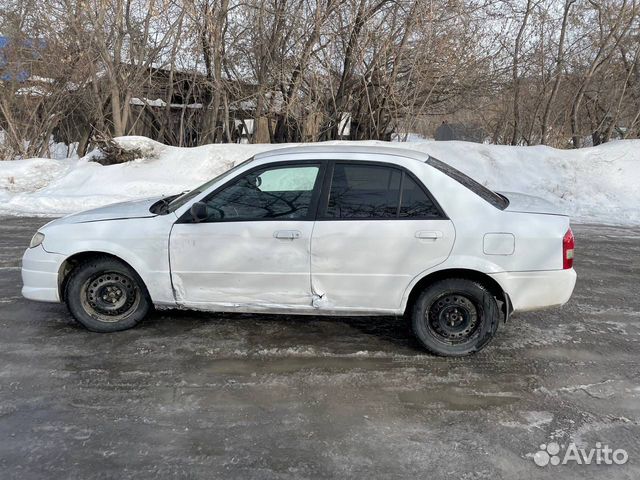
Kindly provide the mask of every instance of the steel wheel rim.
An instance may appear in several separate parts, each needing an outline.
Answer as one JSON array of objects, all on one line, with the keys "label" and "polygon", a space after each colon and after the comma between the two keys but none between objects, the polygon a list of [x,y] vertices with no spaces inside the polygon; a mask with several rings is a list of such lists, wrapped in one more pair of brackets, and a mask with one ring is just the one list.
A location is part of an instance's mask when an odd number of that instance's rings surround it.
[{"label": "steel wheel rim", "polygon": [[138,307],[140,300],[140,292],[135,282],[128,276],[119,272],[101,272],[91,277],[84,282],[81,291],[81,299],[83,307],[88,314],[100,321],[107,322],[117,322],[129,316]]},{"label": "steel wheel rim", "polygon": [[465,344],[474,338],[479,332],[482,316],[482,308],[466,295],[455,293],[447,293],[440,296],[429,305],[425,313],[427,327],[432,336],[442,343],[453,345]]}]

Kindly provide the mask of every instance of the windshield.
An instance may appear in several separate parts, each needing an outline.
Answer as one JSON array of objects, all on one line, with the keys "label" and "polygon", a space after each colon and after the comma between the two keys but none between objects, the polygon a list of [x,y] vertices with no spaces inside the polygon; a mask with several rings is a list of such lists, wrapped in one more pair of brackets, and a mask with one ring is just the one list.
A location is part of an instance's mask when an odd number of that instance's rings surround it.
[{"label": "windshield", "polygon": [[503,210],[510,204],[507,198],[489,189],[463,173],[447,164],[430,156],[426,161],[426,163],[444,173],[455,180],[498,209]]},{"label": "windshield", "polygon": [[176,210],[198,195],[205,191],[217,182],[228,176],[246,164],[253,160],[253,157],[252,157],[234,166],[230,169],[192,190],[182,194],[173,200],[168,205],[167,212],[172,212]]}]

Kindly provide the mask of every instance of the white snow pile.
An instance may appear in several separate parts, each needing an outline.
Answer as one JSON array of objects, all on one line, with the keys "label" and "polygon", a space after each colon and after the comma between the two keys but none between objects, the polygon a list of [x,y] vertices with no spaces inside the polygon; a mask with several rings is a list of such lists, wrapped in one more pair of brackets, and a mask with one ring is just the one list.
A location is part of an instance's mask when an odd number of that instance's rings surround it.
[{"label": "white snow pile", "polygon": [[[144,158],[123,164],[106,166],[90,161],[90,155],[80,159],[31,159],[0,162],[0,214],[37,215],[61,215],[100,206],[114,202],[177,193],[196,186],[259,152],[287,145],[256,145],[220,144],[189,148],[181,148],[166,146],[144,137],[122,137],[116,140],[126,147],[137,148],[144,152]],[[462,142],[441,142],[403,143],[401,147],[420,150],[452,165],[494,190],[519,192],[544,198],[560,206],[577,221],[624,225],[640,225],[640,140],[626,140],[578,150],[560,150],[542,146],[530,147],[497,146]],[[389,145],[385,142],[360,142],[371,145]]]}]

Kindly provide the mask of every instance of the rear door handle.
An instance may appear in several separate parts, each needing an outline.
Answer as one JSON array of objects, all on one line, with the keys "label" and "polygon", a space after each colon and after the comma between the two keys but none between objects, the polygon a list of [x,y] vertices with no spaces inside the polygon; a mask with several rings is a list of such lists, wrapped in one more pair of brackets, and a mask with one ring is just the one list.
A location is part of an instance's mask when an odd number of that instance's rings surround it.
[{"label": "rear door handle", "polygon": [[298,238],[301,236],[301,232],[297,230],[278,230],[280,231],[275,231],[273,235],[275,238],[282,239],[286,239],[293,240]]},{"label": "rear door handle", "polygon": [[435,240],[434,241],[442,237],[443,233],[440,231],[417,231],[415,235],[416,237],[417,238],[422,239]]}]

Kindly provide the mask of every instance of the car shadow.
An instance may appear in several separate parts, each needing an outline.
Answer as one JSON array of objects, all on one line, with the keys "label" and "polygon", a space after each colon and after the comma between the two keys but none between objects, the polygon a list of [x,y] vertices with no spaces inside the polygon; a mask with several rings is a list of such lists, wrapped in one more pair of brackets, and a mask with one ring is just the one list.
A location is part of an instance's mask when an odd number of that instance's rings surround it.
[{"label": "car shadow", "polygon": [[396,350],[400,347],[404,353],[426,354],[424,350],[413,335],[409,321],[405,317],[383,316],[358,317],[344,316],[324,316],[240,313],[222,313],[169,309],[162,309],[154,312],[135,329],[153,330],[166,336],[177,332],[196,331],[200,335],[211,327],[209,334],[214,334],[217,326],[228,332],[230,328],[236,335],[251,335],[261,332],[266,336],[271,336],[270,343],[281,343],[291,346],[288,342],[295,341],[302,344],[343,345],[353,339],[354,349],[370,348]]}]

